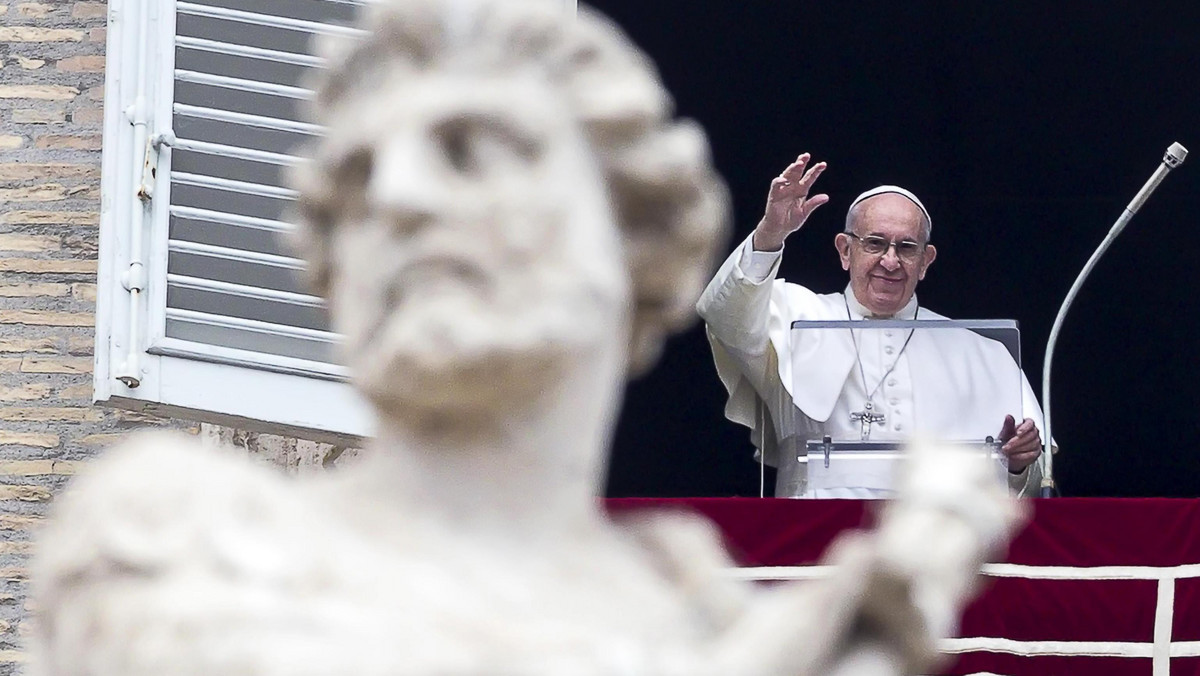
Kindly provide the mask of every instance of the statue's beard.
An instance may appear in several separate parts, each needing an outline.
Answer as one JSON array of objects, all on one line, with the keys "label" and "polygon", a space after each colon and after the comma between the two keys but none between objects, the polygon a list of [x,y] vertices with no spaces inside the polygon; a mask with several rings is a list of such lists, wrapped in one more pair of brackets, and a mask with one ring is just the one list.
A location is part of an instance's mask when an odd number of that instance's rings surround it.
[{"label": "statue's beard", "polygon": [[536,407],[563,382],[573,363],[588,357],[598,343],[618,329],[602,318],[611,316],[611,302],[570,272],[538,267],[537,260],[527,270],[508,270],[502,275],[490,275],[464,264],[444,261],[405,268],[376,296],[377,320],[348,355],[360,386],[385,416],[434,432],[451,427],[462,431],[501,424],[523,411]]}]

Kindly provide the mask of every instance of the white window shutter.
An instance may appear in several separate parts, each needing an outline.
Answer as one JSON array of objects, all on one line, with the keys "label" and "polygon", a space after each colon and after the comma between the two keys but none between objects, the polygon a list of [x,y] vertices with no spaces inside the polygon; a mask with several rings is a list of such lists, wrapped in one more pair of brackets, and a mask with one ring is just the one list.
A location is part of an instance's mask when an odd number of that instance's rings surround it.
[{"label": "white window shutter", "polygon": [[314,33],[357,33],[349,27],[359,4],[345,0],[207,0],[201,1],[111,0],[102,185],[95,400],[111,405],[337,443],[352,443],[371,432],[371,412],[345,380],[346,370],[335,362],[336,335],[329,331],[321,299],[309,294],[302,284],[303,262],[293,257],[282,238],[291,227],[283,221],[295,194],[283,184],[283,169],[295,161],[295,146],[321,133],[319,128],[300,120],[304,70],[321,64],[310,52]]}]

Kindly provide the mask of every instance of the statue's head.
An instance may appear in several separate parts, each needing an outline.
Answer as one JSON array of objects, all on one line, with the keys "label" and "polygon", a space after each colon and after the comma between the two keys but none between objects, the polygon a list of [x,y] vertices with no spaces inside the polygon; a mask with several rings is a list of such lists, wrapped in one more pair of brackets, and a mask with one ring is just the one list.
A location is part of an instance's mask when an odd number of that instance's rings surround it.
[{"label": "statue's head", "polygon": [[502,414],[527,405],[552,388],[567,368],[607,345],[618,344],[629,374],[653,363],[667,334],[686,325],[727,226],[728,196],[711,167],[705,138],[697,125],[670,120],[671,104],[650,63],[610,22],[586,10],[567,17],[557,2],[508,0],[448,3],[428,0],[385,0],[370,7],[363,39],[334,42],[325,50],[330,62],[316,89],[315,118],[328,132],[294,178],[300,193],[300,242],[319,292],[328,297],[335,328],[346,337],[345,355],[360,387],[385,413],[435,418]]}]

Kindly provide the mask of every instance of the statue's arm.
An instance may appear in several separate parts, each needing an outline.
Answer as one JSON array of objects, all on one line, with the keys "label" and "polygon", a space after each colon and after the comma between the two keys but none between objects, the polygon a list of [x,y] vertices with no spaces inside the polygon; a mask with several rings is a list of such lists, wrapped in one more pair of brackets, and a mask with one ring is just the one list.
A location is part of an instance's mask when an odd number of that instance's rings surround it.
[{"label": "statue's arm", "polygon": [[837,539],[823,561],[832,568],[823,579],[763,588],[738,620],[713,642],[707,663],[715,667],[704,673],[748,673],[784,676],[851,673],[867,676],[925,673],[936,666],[938,640],[955,635],[963,607],[978,591],[981,564],[997,557],[1024,520],[1027,509],[995,482],[991,463],[953,449],[915,445],[901,474],[899,498],[887,504],[874,533],[850,532]]}]

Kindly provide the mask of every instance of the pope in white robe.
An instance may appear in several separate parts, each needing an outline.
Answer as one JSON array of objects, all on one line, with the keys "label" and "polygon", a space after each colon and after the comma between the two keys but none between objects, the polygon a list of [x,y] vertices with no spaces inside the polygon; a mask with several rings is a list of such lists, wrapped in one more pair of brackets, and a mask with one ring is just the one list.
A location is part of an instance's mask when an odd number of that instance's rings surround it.
[{"label": "pope in white robe", "polygon": [[772,182],[766,212],[754,233],[728,256],[696,306],[706,322],[718,373],[729,394],[726,417],[752,428],[752,438],[764,462],[777,468],[776,496],[872,498],[890,496],[887,475],[871,472],[869,463],[842,465],[835,481],[810,485],[803,457],[806,441],[829,436],[836,440],[900,441],[917,436],[956,441],[981,441],[990,435],[999,441],[1010,487],[1020,495],[1035,495],[1040,482],[1040,406],[1023,374],[1004,345],[965,329],[809,329],[792,322],[892,319],[901,320],[946,320],[943,316],[919,305],[914,289],[936,256],[928,212],[914,194],[895,186],[882,186],[862,194],[849,208],[846,231],[834,238],[841,260],[851,279],[844,293],[817,294],[802,286],[776,279],[784,241],[828,196],[807,196],[825,163],[809,166],[806,153]]}]

